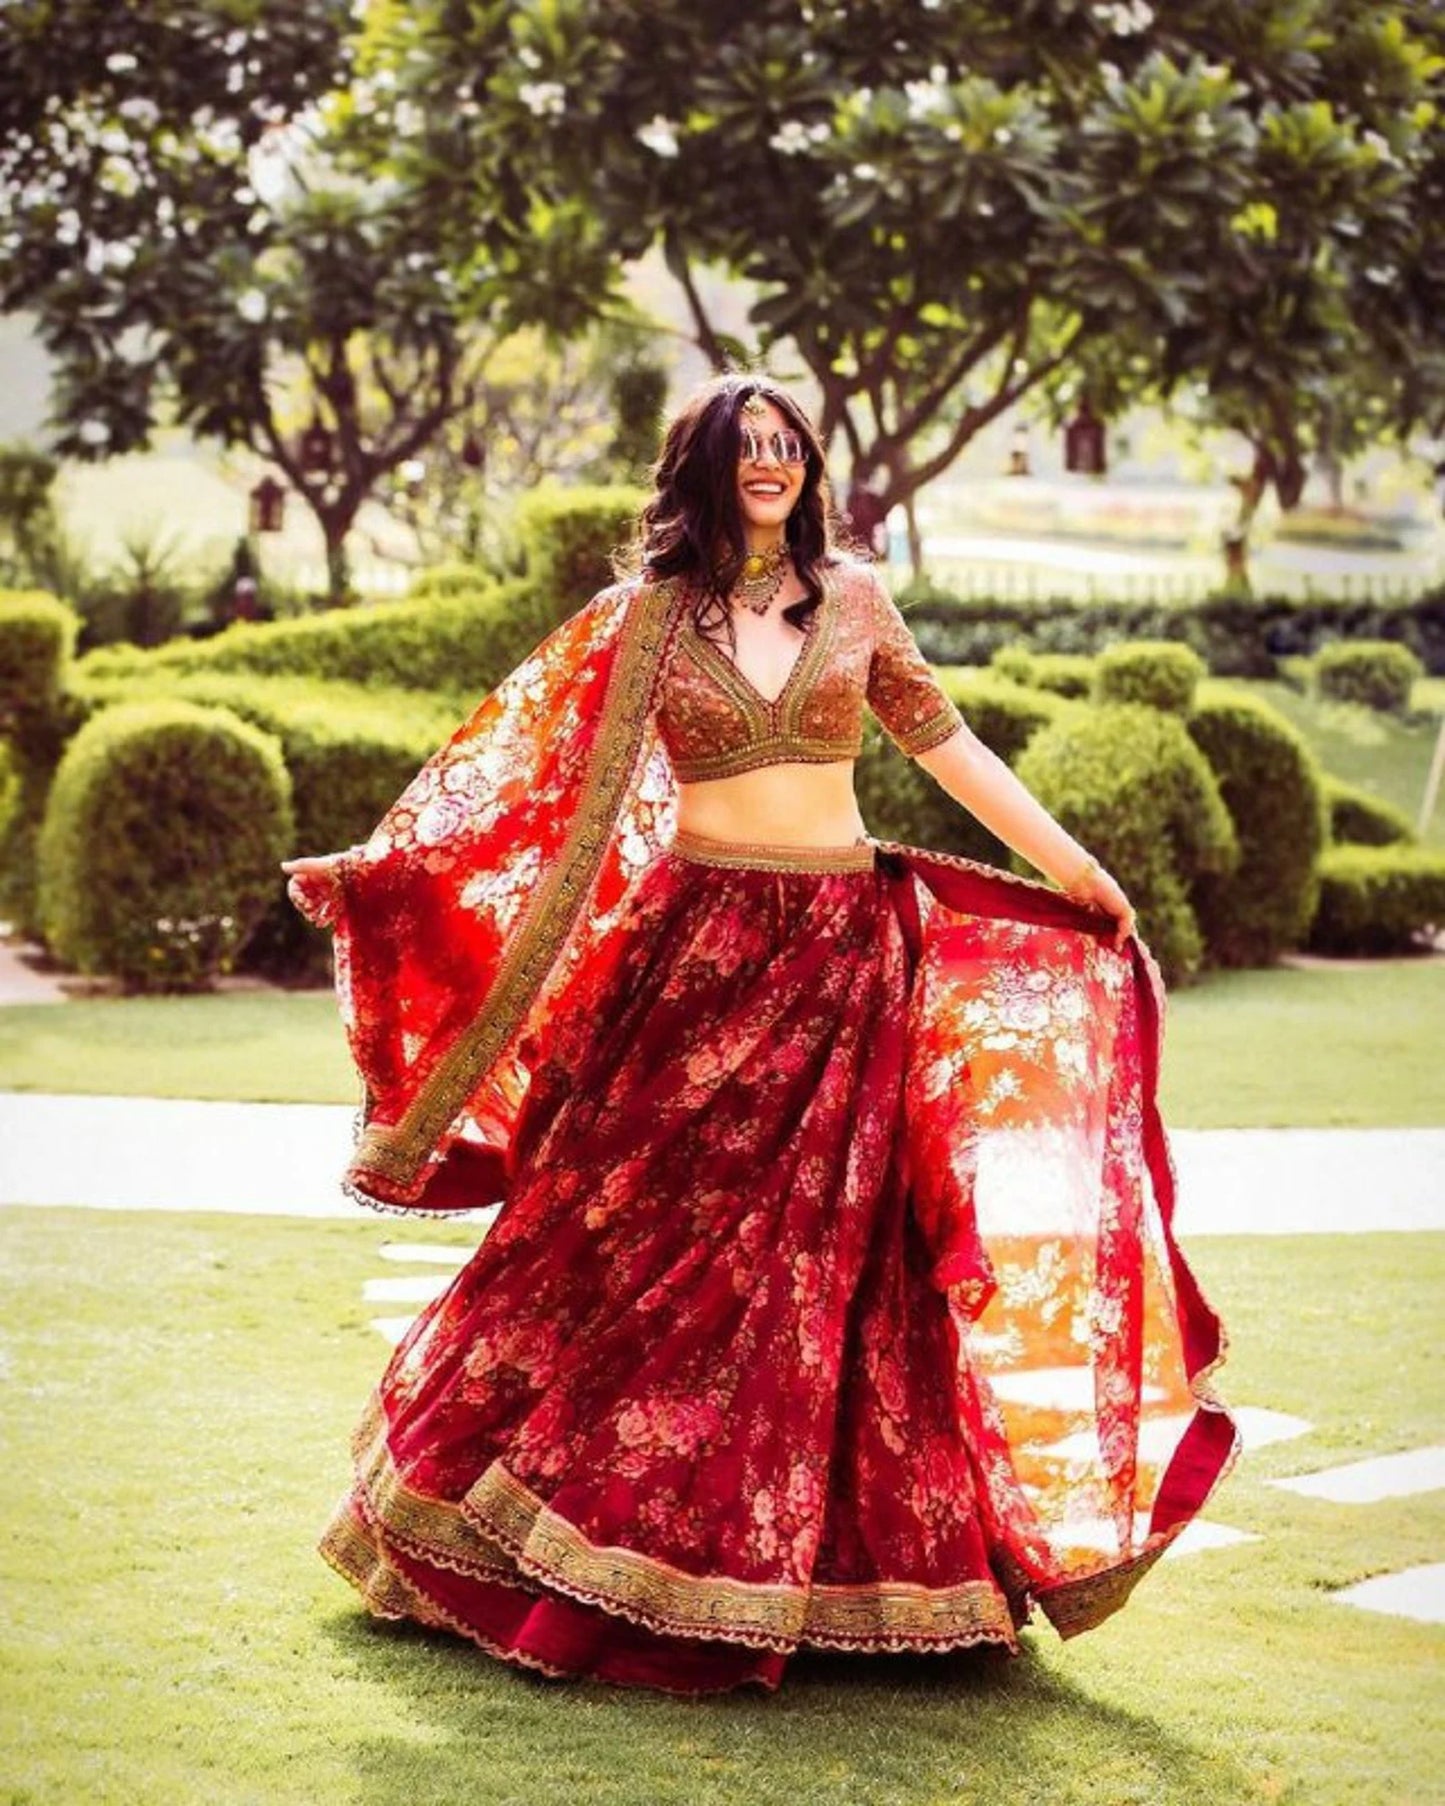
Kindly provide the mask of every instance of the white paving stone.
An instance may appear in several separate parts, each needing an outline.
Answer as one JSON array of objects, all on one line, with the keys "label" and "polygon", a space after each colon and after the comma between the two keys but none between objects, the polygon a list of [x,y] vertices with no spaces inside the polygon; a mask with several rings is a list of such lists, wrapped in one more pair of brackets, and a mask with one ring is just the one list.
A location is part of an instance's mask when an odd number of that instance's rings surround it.
[{"label": "white paving stone", "polygon": [[1271,1480],[1269,1485],[1301,1495],[1344,1504],[1366,1504],[1445,1488],[1445,1447],[1431,1447],[1349,1463],[1305,1475]]},{"label": "white paving stone", "polygon": [[1445,1563],[1434,1563],[1372,1578],[1335,1592],[1330,1596],[1338,1602],[1366,1610],[1428,1623],[1445,1623]]},{"label": "white paving stone", "polygon": [[425,1243],[386,1242],[381,1245],[379,1252],[383,1258],[397,1262],[420,1263],[436,1263],[451,1267],[459,1267],[465,1263],[472,1251],[467,1248]]},{"label": "white paving stone", "polygon": [[1245,1451],[1252,1452],[1275,1443],[1296,1438],[1310,1433],[1314,1427],[1310,1422],[1289,1414],[1260,1407],[1230,1404],[1230,1411],[1240,1430],[1242,1445]]},{"label": "white paving stone", "polygon": [[408,1275],[368,1278],[363,1285],[363,1300],[368,1303],[427,1304],[442,1294],[453,1280],[449,1274]]},{"label": "white paving stone", "polygon": [[394,1316],[370,1319],[370,1327],[378,1332],[393,1346],[399,1343],[406,1331],[416,1318],[406,1316]]},{"label": "white paving stone", "polygon": [[[232,1103],[0,1092],[0,1203],[357,1218],[362,1209],[343,1196],[338,1181],[353,1144],[354,1111],[350,1106]],[[1184,1238],[1220,1234],[1272,1235],[1353,1231],[1445,1229],[1445,1128],[1172,1131],[1171,1142],[1179,1177],[1178,1231]],[[488,1208],[447,1220],[485,1222]]]},{"label": "white paving stone", "polygon": [[1164,1560],[1177,1557],[1261,1540],[1259,1535],[1197,1518],[1185,1528],[1165,1552]]}]

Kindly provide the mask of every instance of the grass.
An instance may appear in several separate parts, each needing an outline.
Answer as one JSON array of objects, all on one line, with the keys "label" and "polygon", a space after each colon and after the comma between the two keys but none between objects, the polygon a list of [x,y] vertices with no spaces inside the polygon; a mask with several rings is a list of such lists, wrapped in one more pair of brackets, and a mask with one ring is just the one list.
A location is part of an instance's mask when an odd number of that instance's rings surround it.
[{"label": "grass", "polygon": [[7,1608],[0,1634],[0,1797],[15,1805],[401,1806],[483,1799],[505,1806],[794,1806],[815,1801],[861,1806],[1243,1806],[1420,1806],[1439,1799],[1445,1756],[1431,1704],[1440,1630],[1338,1606],[1329,1592],[1358,1578],[1436,1558],[1444,1525],[1439,1495],[1349,1509],[1270,1490],[1266,1478],[1440,1439],[1438,1305],[1445,1237],[1373,1236],[1200,1243],[1195,1266],[1233,1331],[1228,1396],[1306,1416],[1315,1432],[1245,1459],[1209,1513],[1260,1540],[1162,1563],[1119,1617],[1067,1646],[1038,1629],[1024,1658],[800,1659],[774,1699],[745,1695],[699,1704],[587,1686],[558,1687],[495,1664],[461,1641],[373,1623],[312,1545],[347,1476],[346,1435],[386,1357],[360,1296],[390,1229],[379,1224],[14,1209],[0,1213],[0,1323],[4,1323],[7,1488],[0,1526]]},{"label": "grass", "polygon": [[[1292,1125],[1408,1126],[1441,1122],[1438,1028],[1445,1015],[1445,960],[1403,960],[1224,974],[1171,996],[1166,1029],[1163,1098],[1167,1121],[1178,1127]],[[331,994],[257,991],[197,997],[102,999],[0,1009],[0,1089],[267,1101],[356,1103],[358,1090]]]},{"label": "grass", "polygon": [[[1445,712],[1445,680],[1426,679],[1417,683],[1412,699],[1417,717],[1406,722],[1360,706],[1329,701],[1299,692],[1283,682],[1250,682],[1246,687],[1290,719],[1309,742],[1326,771],[1337,778],[1359,786],[1402,810],[1413,824],[1421,807],[1430,761],[1439,730],[1439,713]],[[1422,838],[1425,844],[1445,847],[1445,803],[1440,802]]]}]

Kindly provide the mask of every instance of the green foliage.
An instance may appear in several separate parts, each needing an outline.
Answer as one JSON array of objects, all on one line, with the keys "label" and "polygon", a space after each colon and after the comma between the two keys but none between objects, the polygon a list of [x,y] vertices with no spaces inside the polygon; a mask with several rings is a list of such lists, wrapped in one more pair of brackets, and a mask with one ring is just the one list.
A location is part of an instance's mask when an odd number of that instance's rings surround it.
[{"label": "green foliage", "polygon": [[1036,653],[1023,646],[1009,645],[997,649],[989,662],[991,668],[1013,683],[1044,690],[1070,699],[1086,699],[1092,694],[1094,686],[1094,660],[1087,655],[1068,653]]},{"label": "green foliage", "polygon": [[1402,810],[1365,790],[1327,775],[1323,780],[1325,802],[1328,813],[1331,842],[1337,845],[1377,846],[1412,843],[1416,837],[1412,823]]},{"label": "green foliage", "polygon": [[1105,703],[1139,703],[1177,714],[1187,714],[1193,702],[1196,686],[1207,669],[1198,654],[1178,641],[1154,640],[1107,645],[1094,662],[1094,695]]},{"label": "green foliage", "polygon": [[416,690],[469,688],[480,693],[492,687],[540,637],[535,627],[542,614],[527,584],[509,583],[435,599],[374,604],[276,623],[236,624],[210,640],[172,644],[145,655],[128,649],[103,649],[84,659],[81,669],[92,678],[105,679],[162,671],[177,675],[211,671],[245,671],[272,676],[301,676]]},{"label": "green foliage", "polygon": [[1333,644],[1322,647],[1313,659],[1313,677],[1318,694],[1329,699],[1357,703],[1380,711],[1403,715],[1408,712],[1414,683],[1425,673],[1421,660],[1407,647],[1392,641],[1371,640],[1348,643]]},{"label": "green foliage", "polygon": [[[178,677],[162,672],[149,677],[87,681],[83,692],[96,708],[161,695],[231,712],[279,741],[293,791],[294,838],[287,852],[321,853],[339,850],[363,840],[423,762],[449,737],[464,712],[461,705],[432,694],[246,673],[202,671]],[[286,900],[279,875],[266,914],[245,947],[242,964],[278,977],[320,976],[328,968],[328,936],[310,928]]]},{"label": "green foliage", "polygon": [[588,488],[541,488],[523,503],[518,514],[519,530],[526,550],[527,572],[556,624],[613,580],[613,556],[629,545],[645,497],[639,490],[624,486]]},{"label": "green foliage", "polygon": [[1208,762],[1233,823],[1240,850],[1238,865],[1229,872],[1202,873],[1194,886],[1193,900],[1211,964],[1226,966],[1268,965],[1283,951],[1300,944],[1308,932],[1316,896],[1316,864],[1328,832],[1321,776],[1315,757],[1298,731],[1279,713],[1242,690],[1218,682],[1205,687],[1187,722],[1188,732]]},{"label": "green foliage", "polygon": [[1210,597],[1199,603],[1175,604],[1052,596],[1034,598],[963,596],[930,579],[899,594],[918,597],[909,607],[910,624],[927,655],[937,663],[986,664],[1001,647],[1092,655],[1113,641],[1164,638],[1190,644],[1216,676],[1268,678],[1278,675],[1280,662],[1299,658],[1336,639],[1396,639],[1416,650],[1430,671],[1445,674],[1445,590],[1433,590],[1407,603],[1362,602],[1281,597]]},{"label": "green foliage", "polygon": [[0,731],[11,733],[27,718],[45,716],[58,705],[79,624],[74,612],[56,598],[40,592],[0,591]]},{"label": "green foliage", "polygon": [[181,701],[136,702],[106,710],[86,725],[68,747],[51,788],[38,845],[40,919],[55,957],[85,973],[112,975],[136,990],[204,989],[231,966],[276,888],[276,865],[290,849],[294,832],[289,781],[277,742],[224,709],[203,709]]},{"label": "green foliage", "polygon": [[[974,817],[956,803],[916,761],[906,758],[871,719],[865,731],[863,752],[855,770],[855,786],[863,816],[874,835],[1002,865],[1008,864],[1008,849]],[[1036,732],[1069,713],[1069,704],[1046,692],[1025,689],[990,673],[943,667],[935,672],[944,690],[961,709],[973,733],[1006,763],[1013,764]]]},{"label": "green foliage", "polygon": [[4,845],[18,817],[21,801],[21,776],[18,758],[9,743],[0,738],[0,846]]},{"label": "green foliage", "polygon": [[1140,704],[1105,704],[1074,710],[1033,738],[1018,761],[1018,776],[1048,810],[1115,875],[1136,907],[1142,934],[1170,983],[1185,982],[1198,971],[1204,956],[1203,937],[1190,900],[1191,890],[1205,874],[1228,872],[1238,860],[1238,847],[1227,809],[1208,764],[1177,717]]},{"label": "green foliage", "polygon": [[34,846],[52,773],[65,742],[78,722],[64,690],[79,624],[76,615],[55,597],[41,593],[0,592],[0,740],[7,742],[17,790],[0,831],[0,917],[28,932],[34,931]]},{"label": "green foliage", "polygon": [[1408,845],[1334,847],[1327,850],[1320,860],[1318,904],[1310,934],[1310,946],[1318,952],[1339,955],[1377,955],[1410,951],[1428,934],[1445,930],[1445,853]]},{"label": "green foliage", "polygon": [[59,531],[51,492],[58,467],[52,456],[25,445],[0,446],[0,585],[28,586],[40,580],[40,574],[49,561]]}]

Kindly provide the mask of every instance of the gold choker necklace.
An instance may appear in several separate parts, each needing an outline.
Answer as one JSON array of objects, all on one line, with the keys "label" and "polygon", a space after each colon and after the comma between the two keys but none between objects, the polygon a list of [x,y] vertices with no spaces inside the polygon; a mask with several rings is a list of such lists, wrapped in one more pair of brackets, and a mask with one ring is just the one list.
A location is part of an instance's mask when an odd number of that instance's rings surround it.
[{"label": "gold choker necklace", "polygon": [[739,575],[731,591],[731,598],[742,601],[752,612],[761,616],[767,612],[782,587],[789,561],[786,542],[780,542],[764,551],[748,553],[744,558]]}]

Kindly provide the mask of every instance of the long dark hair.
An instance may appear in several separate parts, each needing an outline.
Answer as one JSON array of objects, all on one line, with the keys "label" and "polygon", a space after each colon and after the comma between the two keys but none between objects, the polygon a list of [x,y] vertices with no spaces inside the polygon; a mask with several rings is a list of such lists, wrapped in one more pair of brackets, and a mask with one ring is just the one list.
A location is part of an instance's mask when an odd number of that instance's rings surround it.
[{"label": "long dark hair", "polygon": [[814,426],[802,406],[769,377],[736,373],[713,378],[698,389],[672,419],[652,473],[654,491],[642,512],[630,562],[657,577],[681,577],[691,586],[696,624],[705,633],[722,625],[736,649],[729,596],[742,570],[747,548],[737,488],[741,410],[754,394],[777,407],[805,442],[806,466],[803,487],[785,527],[786,541],[806,594],[782,612],[800,628],[823,599],[823,571],[834,561],[832,512],[822,449]]}]

